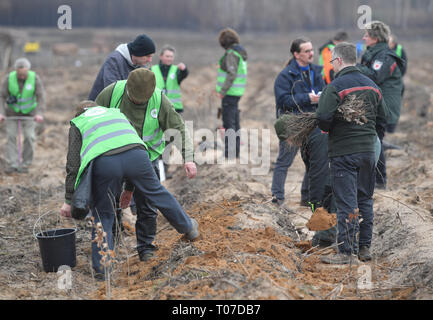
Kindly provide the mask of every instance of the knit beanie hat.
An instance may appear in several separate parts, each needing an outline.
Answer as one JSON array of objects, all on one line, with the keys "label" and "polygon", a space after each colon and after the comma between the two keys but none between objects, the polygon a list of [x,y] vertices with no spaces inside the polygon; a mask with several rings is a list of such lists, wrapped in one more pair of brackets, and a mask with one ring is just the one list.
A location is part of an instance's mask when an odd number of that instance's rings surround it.
[{"label": "knit beanie hat", "polygon": [[153,94],[155,89],[156,83],[155,76],[153,72],[145,68],[139,68],[132,71],[129,75],[126,83],[126,87],[129,97],[137,103],[142,104],[148,101]]},{"label": "knit beanie hat", "polygon": [[290,115],[286,114],[288,115],[283,115],[275,122],[274,127],[277,135],[280,140],[286,140],[289,136],[288,132],[287,127],[286,121],[290,118]]},{"label": "knit beanie hat", "polygon": [[155,45],[152,39],[147,36],[147,35],[143,34],[138,36],[137,36],[135,40],[134,41],[127,44],[130,54],[139,57],[145,56],[150,54],[155,53]]}]

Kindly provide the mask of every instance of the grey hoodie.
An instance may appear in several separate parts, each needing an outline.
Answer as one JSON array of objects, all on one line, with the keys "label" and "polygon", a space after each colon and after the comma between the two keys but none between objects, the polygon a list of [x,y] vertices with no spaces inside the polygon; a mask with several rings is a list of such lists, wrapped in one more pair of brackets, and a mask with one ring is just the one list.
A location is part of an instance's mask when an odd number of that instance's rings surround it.
[{"label": "grey hoodie", "polygon": [[101,68],[97,76],[90,93],[88,99],[94,101],[100,92],[106,87],[112,83],[120,80],[124,80],[128,78],[129,73],[140,66],[133,65],[129,51],[126,43],[124,44],[120,44],[107,58]]}]

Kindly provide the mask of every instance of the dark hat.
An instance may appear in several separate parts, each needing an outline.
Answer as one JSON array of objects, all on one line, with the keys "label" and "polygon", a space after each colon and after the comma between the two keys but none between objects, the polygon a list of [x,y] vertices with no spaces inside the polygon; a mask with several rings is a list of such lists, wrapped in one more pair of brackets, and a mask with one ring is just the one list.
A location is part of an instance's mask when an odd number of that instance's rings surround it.
[{"label": "dark hat", "polygon": [[289,118],[290,120],[290,115],[287,114],[282,116],[275,122],[274,127],[277,135],[280,140],[286,140],[289,136],[289,134],[287,128],[287,122]]},{"label": "dark hat", "polygon": [[143,34],[138,36],[137,36],[135,40],[127,44],[130,54],[139,57],[145,56],[150,54],[155,53],[155,45],[152,39],[147,36],[147,35]]},{"label": "dark hat", "polygon": [[126,83],[126,87],[129,97],[137,103],[144,103],[150,99],[154,92],[156,84],[155,76],[153,72],[145,68],[139,68],[132,71],[129,75]]}]

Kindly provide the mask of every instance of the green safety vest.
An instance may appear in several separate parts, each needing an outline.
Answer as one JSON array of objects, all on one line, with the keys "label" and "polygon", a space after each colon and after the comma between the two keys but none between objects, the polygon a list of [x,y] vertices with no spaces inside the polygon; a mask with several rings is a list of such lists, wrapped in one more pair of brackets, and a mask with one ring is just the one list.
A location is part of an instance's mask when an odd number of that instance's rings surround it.
[{"label": "green safety vest", "polygon": [[[150,160],[153,161],[163,154],[165,147],[164,133],[160,127],[158,117],[161,105],[161,90],[156,87],[151,98],[149,99],[143,126],[142,139],[148,151]],[[110,102],[110,108],[118,108],[122,99],[124,93],[127,80],[119,80],[114,86]]]},{"label": "green safety vest", "polygon": [[[232,49],[228,49],[227,53],[233,52],[239,59],[239,63],[236,77],[232,85],[226,94],[232,96],[242,96],[245,92],[247,73],[247,63],[239,53]],[[218,74],[216,88],[216,92],[220,92],[223,85],[225,81],[228,73],[221,69],[221,64],[223,59],[225,55],[218,61],[220,66],[218,70]]]},{"label": "green safety vest", "polygon": [[177,73],[178,67],[174,65],[171,65],[168,72],[166,81],[165,82],[159,65],[155,65],[150,69],[154,72],[156,80],[156,87],[162,90],[166,95],[173,105],[175,110],[183,110],[183,107],[181,97],[181,93],[180,86],[177,80]]},{"label": "green safety vest", "polygon": [[399,43],[396,47],[395,51],[397,55],[401,58],[402,56],[402,45],[400,44]]},{"label": "green safety vest", "polygon": [[119,109],[111,109],[98,106],[89,109],[71,121],[80,131],[82,139],[82,145],[80,153],[81,161],[74,188],[76,189],[80,182],[81,175],[91,161],[106,152],[117,148],[132,144],[144,144],[137,134],[135,130],[126,117]]},{"label": "green safety vest", "polygon": [[35,86],[36,72],[29,70],[28,75],[23,87],[22,92],[19,91],[19,86],[17,76],[17,72],[15,71],[10,72],[8,79],[8,89],[11,96],[15,96],[17,98],[17,102],[13,104],[8,104],[8,106],[18,113],[19,112],[25,114],[29,113],[36,108],[37,104],[35,93]]}]

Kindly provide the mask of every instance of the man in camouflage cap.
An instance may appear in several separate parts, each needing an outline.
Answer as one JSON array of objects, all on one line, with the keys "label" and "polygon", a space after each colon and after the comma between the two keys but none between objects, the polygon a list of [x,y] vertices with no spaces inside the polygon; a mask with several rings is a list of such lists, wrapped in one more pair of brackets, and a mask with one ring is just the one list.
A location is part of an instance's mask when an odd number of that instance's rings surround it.
[{"label": "man in camouflage cap", "polygon": [[[96,103],[102,106],[118,108],[124,113],[146,145],[152,165],[159,177],[158,161],[165,150],[165,141],[164,132],[168,129],[175,129],[181,136],[182,145],[176,146],[181,151],[184,161],[184,168],[188,178],[195,178],[197,171],[196,166],[193,160],[193,144],[182,118],[175,110],[171,102],[155,85],[155,77],[153,72],[144,68],[139,68],[130,73],[127,80],[118,81],[106,87],[96,98]],[[157,220],[157,210],[147,202],[141,205],[137,205],[137,220],[136,224],[137,248],[141,260],[146,262],[157,248],[153,243],[156,234]]]}]

